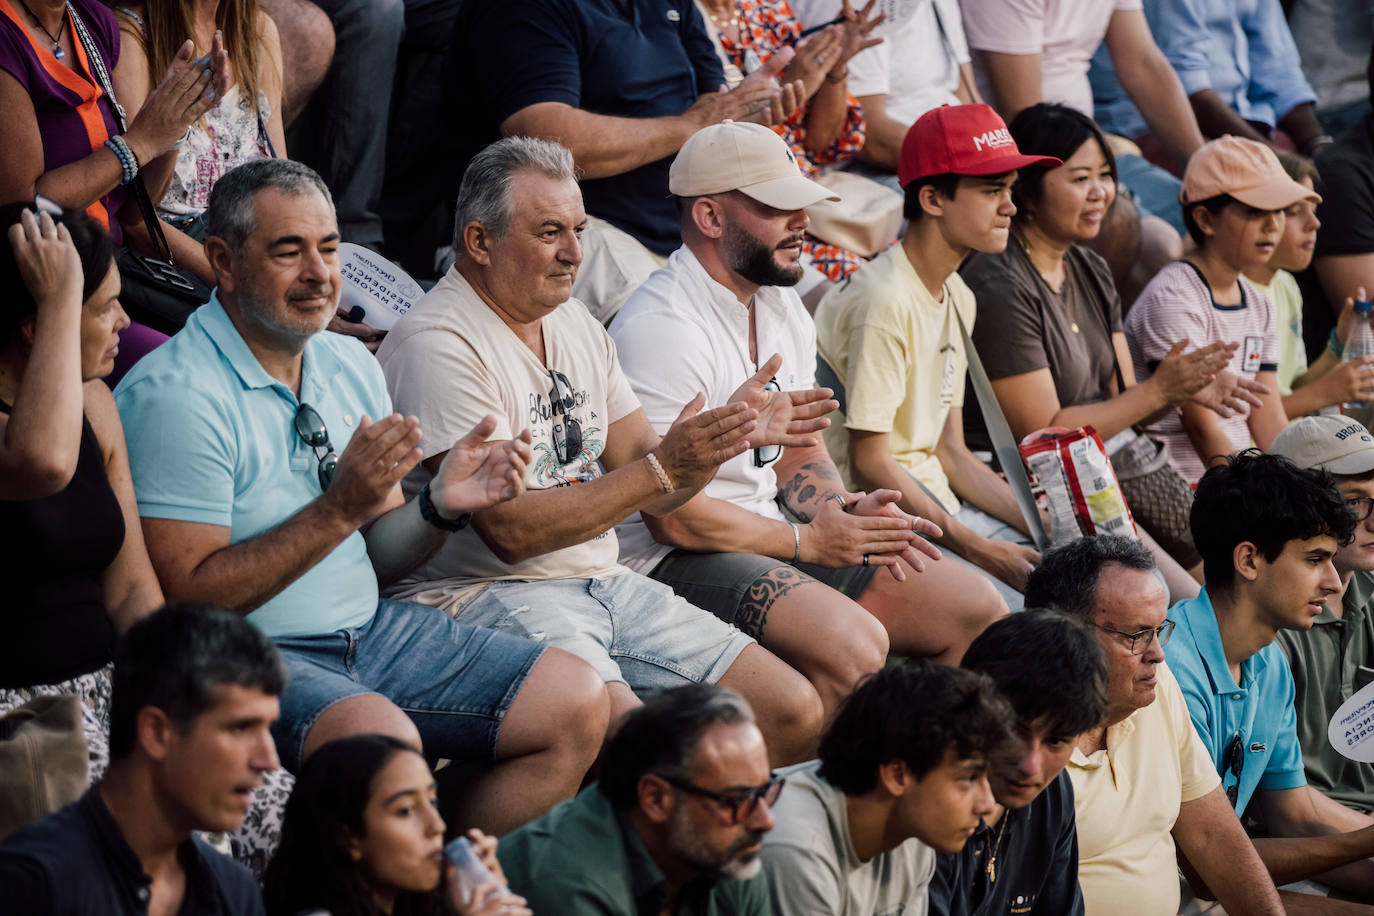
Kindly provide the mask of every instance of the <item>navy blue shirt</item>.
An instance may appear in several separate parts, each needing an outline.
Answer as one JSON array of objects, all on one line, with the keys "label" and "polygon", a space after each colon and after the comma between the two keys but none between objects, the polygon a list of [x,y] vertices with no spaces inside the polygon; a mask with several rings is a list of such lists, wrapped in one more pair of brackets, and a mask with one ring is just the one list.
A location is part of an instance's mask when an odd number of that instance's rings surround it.
[{"label": "navy blue shirt", "polygon": [[[456,21],[446,99],[454,124],[462,124],[463,138],[459,144],[459,172],[480,148],[500,138],[500,125],[511,115],[536,103],[562,103],[597,114],[631,118],[650,118],[682,114],[702,94],[715,91],[724,80],[723,71],[693,0],[489,0],[464,3]],[[581,181],[586,211],[621,228],[658,253],[667,255],[680,246],[679,219],[667,187],[671,156],[619,175]]]},{"label": "navy blue shirt", "polygon": [[[0,913],[28,916],[144,916],[148,911],[152,882],[95,788],[91,788],[81,799],[23,829],[0,844]],[[188,879],[179,916],[263,916],[264,910],[257,884],[247,869],[192,837],[182,844],[179,855]]]},{"label": "navy blue shirt", "polygon": [[[981,825],[959,853],[938,855],[936,872],[929,889],[929,916],[1010,916],[1014,914],[1042,914],[1046,916],[1083,916],[1084,904],[1078,881],[1078,853],[1073,791],[1067,771],[1063,772],[1025,808],[1008,810],[996,826]],[[995,882],[989,880],[987,862],[995,854]]]}]

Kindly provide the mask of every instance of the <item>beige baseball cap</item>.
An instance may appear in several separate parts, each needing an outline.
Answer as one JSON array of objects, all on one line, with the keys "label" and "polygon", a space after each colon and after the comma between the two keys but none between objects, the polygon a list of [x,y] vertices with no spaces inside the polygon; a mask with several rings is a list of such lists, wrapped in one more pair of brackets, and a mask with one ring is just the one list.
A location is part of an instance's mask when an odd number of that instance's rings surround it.
[{"label": "beige baseball cap", "polygon": [[1204,144],[1189,159],[1183,178],[1180,203],[1186,205],[1226,194],[1247,205],[1263,210],[1280,210],[1307,198],[1320,204],[1321,196],[1289,177],[1273,150],[1266,145],[1257,141],[1227,135]]},{"label": "beige baseball cap", "polygon": [[1271,453],[1284,456],[1302,468],[1319,468],[1337,475],[1358,475],[1374,470],[1374,437],[1364,425],[1348,417],[1318,415],[1296,419],[1276,437],[1270,449]]},{"label": "beige baseball cap", "polygon": [[726,121],[700,129],[688,139],[670,165],[669,190],[679,197],[689,198],[737,190],[770,207],[787,211],[800,210],[825,200],[838,201],[840,197],[802,174],[794,155],[781,137],[763,125]]}]

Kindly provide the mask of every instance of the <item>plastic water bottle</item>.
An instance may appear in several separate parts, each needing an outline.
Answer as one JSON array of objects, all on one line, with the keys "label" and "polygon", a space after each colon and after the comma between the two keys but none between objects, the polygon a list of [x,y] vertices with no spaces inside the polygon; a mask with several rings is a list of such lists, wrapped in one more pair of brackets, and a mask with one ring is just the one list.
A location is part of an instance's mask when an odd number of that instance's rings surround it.
[{"label": "plastic water bottle", "polygon": [[[1374,302],[1362,300],[1354,303],[1354,315],[1355,323],[1344,346],[1342,361],[1349,361],[1365,357],[1374,356],[1374,330],[1371,326],[1371,317],[1374,312]],[[1367,406],[1365,402],[1348,402],[1342,405],[1346,411],[1360,410]]]},{"label": "plastic water bottle", "polygon": [[470,841],[465,837],[459,837],[446,846],[445,854],[456,867],[460,893],[464,906],[471,901],[474,890],[481,885],[495,883],[500,884],[500,893],[508,893],[508,889],[477,856]]}]

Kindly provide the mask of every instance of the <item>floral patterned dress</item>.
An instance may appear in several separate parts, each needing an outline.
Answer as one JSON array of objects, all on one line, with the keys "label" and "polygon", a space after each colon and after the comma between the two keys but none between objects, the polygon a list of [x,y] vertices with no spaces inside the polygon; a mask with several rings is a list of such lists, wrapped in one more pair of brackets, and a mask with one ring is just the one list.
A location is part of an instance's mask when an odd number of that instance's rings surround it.
[{"label": "floral patterned dress", "polygon": [[158,208],[159,214],[165,217],[197,216],[207,207],[211,189],[220,176],[238,165],[257,159],[274,157],[263,127],[270,115],[268,99],[264,93],[258,92],[258,111],[254,110],[236,84],[225,95],[220,104],[210,109],[200,121],[193,125],[184,145],[178,153],[172,181]]},{"label": "floral patterned dress", "polygon": [[[755,69],[783,47],[797,45],[803,28],[787,0],[738,0],[740,43],[733,42],[724,33],[719,33],[721,46],[736,67],[746,73]],[[803,171],[814,179],[820,172],[820,167],[851,160],[864,145],[865,127],[862,107],[853,95],[849,95],[845,122],[836,141],[824,149],[812,152],[805,148],[806,130],[805,119],[810,107],[809,102],[801,106],[784,123],[775,129],[789,145]],[[807,235],[803,248],[813,265],[830,279],[838,281],[864,263],[866,258],[856,253]]]}]

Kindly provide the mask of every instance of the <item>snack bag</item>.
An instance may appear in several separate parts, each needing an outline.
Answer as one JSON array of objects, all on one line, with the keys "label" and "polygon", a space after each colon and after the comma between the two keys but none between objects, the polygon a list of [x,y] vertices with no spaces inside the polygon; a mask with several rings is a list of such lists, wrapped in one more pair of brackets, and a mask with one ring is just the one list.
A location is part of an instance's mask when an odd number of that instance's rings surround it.
[{"label": "snack bag", "polygon": [[1054,547],[1084,536],[1113,534],[1137,538],[1134,522],[1101,440],[1092,425],[1076,429],[1048,428],[1033,433],[1022,440],[1019,450],[1030,471],[1037,477],[1047,496],[1051,524],[1050,537]]}]

